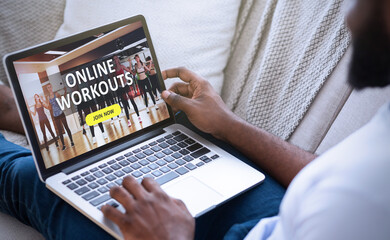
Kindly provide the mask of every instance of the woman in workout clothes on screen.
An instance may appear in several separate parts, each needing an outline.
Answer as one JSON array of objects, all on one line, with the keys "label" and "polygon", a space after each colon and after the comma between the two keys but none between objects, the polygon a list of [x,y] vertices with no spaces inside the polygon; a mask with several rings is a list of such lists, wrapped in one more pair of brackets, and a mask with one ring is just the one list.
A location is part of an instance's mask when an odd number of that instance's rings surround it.
[{"label": "woman in workout clothes on screen", "polygon": [[151,83],[152,91],[156,98],[156,101],[158,101],[158,95],[157,90],[161,95],[161,90],[158,79],[154,64],[150,56],[149,56],[145,59],[146,61],[146,65],[149,69],[149,78]]},{"label": "woman in workout clothes on screen", "polygon": [[44,101],[42,101],[40,96],[37,94],[34,95],[35,104],[34,108],[34,112],[28,111],[35,116],[38,112],[38,116],[40,128],[42,132],[44,140],[46,150],[49,151],[48,144],[47,146],[46,126],[49,131],[52,137],[55,141],[56,147],[58,147],[58,141],[55,136],[48,119],[47,116],[44,111],[44,108],[50,110],[49,106],[45,105]]},{"label": "woman in workout clothes on screen", "polygon": [[50,105],[51,107],[54,119],[54,122],[57,128],[57,134],[60,138],[62,145],[63,145],[62,150],[66,149],[62,132],[63,131],[62,127],[64,127],[71,142],[71,145],[73,148],[74,144],[72,134],[70,130],[64,113],[61,109],[56,100],[56,98],[60,98],[62,96],[58,93],[54,93],[53,90],[52,85],[49,83],[46,87],[49,93],[49,102],[45,102],[46,105]]},{"label": "woman in workout clothes on screen", "polygon": [[139,76],[138,85],[141,91],[143,92],[146,109],[146,112],[149,113],[148,102],[147,94],[148,92],[155,106],[155,109],[158,110],[158,105],[157,107],[156,102],[152,92],[152,88],[148,78],[146,74],[146,71],[150,71],[150,69],[141,61],[139,56],[135,54],[136,65],[135,63],[135,68],[138,75]]},{"label": "woman in workout clothes on screen", "polygon": [[[134,101],[133,96],[128,92],[130,92],[130,88],[125,77],[122,77],[124,87],[122,87],[122,83],[118,82],[118,88],[117,93],[119,97],[121,100],[128,122],[128,126],[131,127],[131,122],[129,112],[130,107],[128,103],[129,99],[138,117],[139,122],[141,123],[142,121],[139,114],[138,108],[135,102]],[[126,67],[121,64],[119,59],[117,55],[113,57],[115,64],[116,74],[117,76],[123,74],[125,74],[125,70],[130,73],[132,73],[131,69]],[[117,77],[117,81],[121,81],[121,79]]]}]

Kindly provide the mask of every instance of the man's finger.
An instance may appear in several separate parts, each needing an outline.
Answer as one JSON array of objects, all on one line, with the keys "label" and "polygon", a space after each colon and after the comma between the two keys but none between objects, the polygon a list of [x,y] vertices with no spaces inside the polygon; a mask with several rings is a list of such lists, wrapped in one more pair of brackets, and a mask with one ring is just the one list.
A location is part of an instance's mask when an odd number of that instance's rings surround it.
[{"label": "man's finger", "polygon": [[176,93],[182,96],[190,98],[192,97],[192,91],[190,91],[189,86],[189,84],[180,82],[175,82],[177,83],[173,83],[169,89],[169,91],[175,92]]},{"label": "man's finger", "polygon": [[109,205],[105,205],[103,206],[102,206],[101,210],[106,218],[110,219],[112,221],[119,226],[123,221],[121,220],[125,217],[123,213],[120,212],[120,211],[113,207]]},{"label": "man's finger", "polygon": [[179,67],[181,68],[174,68],[163,71],[163,76],[164,80],[170,78],[179,78],[185,82],[187,82],[189,83],[194,80],[199,79],[200,79],[200,76],[193,72],[183,67]]},{"label": "man's finger", "polygon": [[163,192],[163,191],[158,183],[151,178],[144,178],[142,182],[141,183],[144,188],[149,192]]},{"label": "man's finger", "polygon": [[126,210],[127,211],[132,211],[134,208],[134,200],[133,198],[127,190],[121,187],[113,187],[110,189],[110,193],[111,197],[118,201]]},{"label": "man's finger", "polygon": [[146,193],[143,187],[131,176],[128,176],[124,178],[122,184],[125,189],[132,195],[133,195],[135,199],[142,199],[144,198]]},{"label": "man's finger", "polygon": [[186,112],[188,111],[190,106],[191,106],[191,102],[192,100],[185,97],[179,95],[173,92],[164,90],[166,91],[163,91],[161,97],[162,95],[163,100],[167,103],[172,107],[179,110]]}]

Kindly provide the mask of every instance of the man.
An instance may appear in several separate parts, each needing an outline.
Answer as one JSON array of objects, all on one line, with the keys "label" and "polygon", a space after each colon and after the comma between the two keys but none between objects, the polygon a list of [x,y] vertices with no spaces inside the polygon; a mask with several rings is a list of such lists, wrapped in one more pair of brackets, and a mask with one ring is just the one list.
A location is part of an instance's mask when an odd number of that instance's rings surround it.
[{"label": "man", "polygon": [[[371,122],[331,150],[318,158],[267,133],[241,120],[227,109],[221,99],[212,89],[208,82],[190,71],[182,68],[163,71],[164,78],[179,77],[186,83],[177,83],[168,91],[163,91],[162,98],[176,110],[184,111],[192,123],[201,130],[229,143],[244,154],[288,189],[281,206],[279,216],[264,218],[251,229],[245,239],[390,239],[390,191],[388,186],[390,163],[390,102],[381,109]],[[126,239],[193,239],[195,234],[195,222],[182,202],[165,194],[155,181],[146,178],[140,186],[132,177],[126,177],[122,187],[115,187],[110,190],[111,195],[121,203],[127,211],[123,214],[111,206],[104,206],[102,210],[106,217],[117,223]],[[354,52],[351,65],[349,80],[352,85],[359,88],[390,85],[390,0],[356,0],[351,8],[347,20],[353,36]],[[58,210],[59,206],[53,205],[53,214],[62,214],[47,220],[38,215],[42,212],[26,215],[38,218],[33,223],[41,221],[63,223],[65,227],[70,224],[69,213]],[[6,178],[18,178],[17,169],[11,167],[15,161],[0,160],[0,168],[2,172],[0,184],[4,187],[3,182],[10,182]],[[9,158],[9,154],[21,154],[20,159],[27,162],[27,151],[12,152],[5,141],[7,146],[0,151],[0,159]],[[261,199],[239,203],[252,206],[257,205],[261,212],[267,211],[267,207],[260,205]],[[229,202],[229,208],[224,210],[234,214],[241,209]],[[243,237],[235,232],[229,231],[224,238]],[[19,211],[27,211],[17,199],[7,205],[19,204]],[[86,221],[79,223],[89,231],[93,226]],[[245,215],[245,221],[258,220],[258,216]],[[61,236],[61,229],[57,227],[56,235],[46,234],[50,237]],[[248,225],[242,225],[242,232],[248,233]],[[212,225],[212,231],[218,231],[218,225]],[[1,202],[0,206],[4,212],[6,204]],[[48,191],[41,190],[43,195],[49,194]],[[218,221],[230,221],[226,218]]]}]

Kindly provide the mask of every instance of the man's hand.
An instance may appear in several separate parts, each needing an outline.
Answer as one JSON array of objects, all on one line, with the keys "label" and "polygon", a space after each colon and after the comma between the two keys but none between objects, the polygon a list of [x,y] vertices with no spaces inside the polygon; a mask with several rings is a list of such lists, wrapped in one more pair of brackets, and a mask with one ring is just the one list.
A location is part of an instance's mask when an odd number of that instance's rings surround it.
[{"label": "man's hand", "polygon": [[150,178],[145,178],[140,185],[133,177],[129,176],[124,178],[123,183],[123,187],[113,187],[110,191],[111,196],[119,202],[126,210],[125,214],[111,206],[107,205],[102,207],[103,215],[118,225],[123,235],[126,240],[133,239],[194,239],[195,221],[182,201],[169,197],[160,187],[157,182]]},{"label": "man's hand", "polygon": [[215,91],[209,83],[198,75],[191,71],[185,68],[174,68],[162,72],[163,78],[165,79],[178,77],[185,82],[180,82],[174,83],[168,91],[163,91],[162,97],[172,108],[175,112],[181,110],[185,112],[188,118],[198,129],[211,134],[215,137],[221,139],[225,139],[225,134],[229,129],[230,123],[238,119],[226,106],[221,98]]}]

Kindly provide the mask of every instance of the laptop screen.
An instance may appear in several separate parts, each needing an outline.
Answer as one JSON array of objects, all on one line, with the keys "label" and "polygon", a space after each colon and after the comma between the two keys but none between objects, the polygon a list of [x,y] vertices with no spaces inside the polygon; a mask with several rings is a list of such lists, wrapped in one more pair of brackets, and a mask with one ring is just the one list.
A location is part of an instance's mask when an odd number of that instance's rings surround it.
[{"label": "laptop screen", "polygon": [[141,20],[133,23],[108,31],[89,36],[70,43],[30,55],[12,62],[16,73],[44,164],[47,169],[92,151],[146,129],[169,118],[170,114],[166,104],[161,98],[160,94],[164,87],[158,68],[155,64],[150,46]]}]

